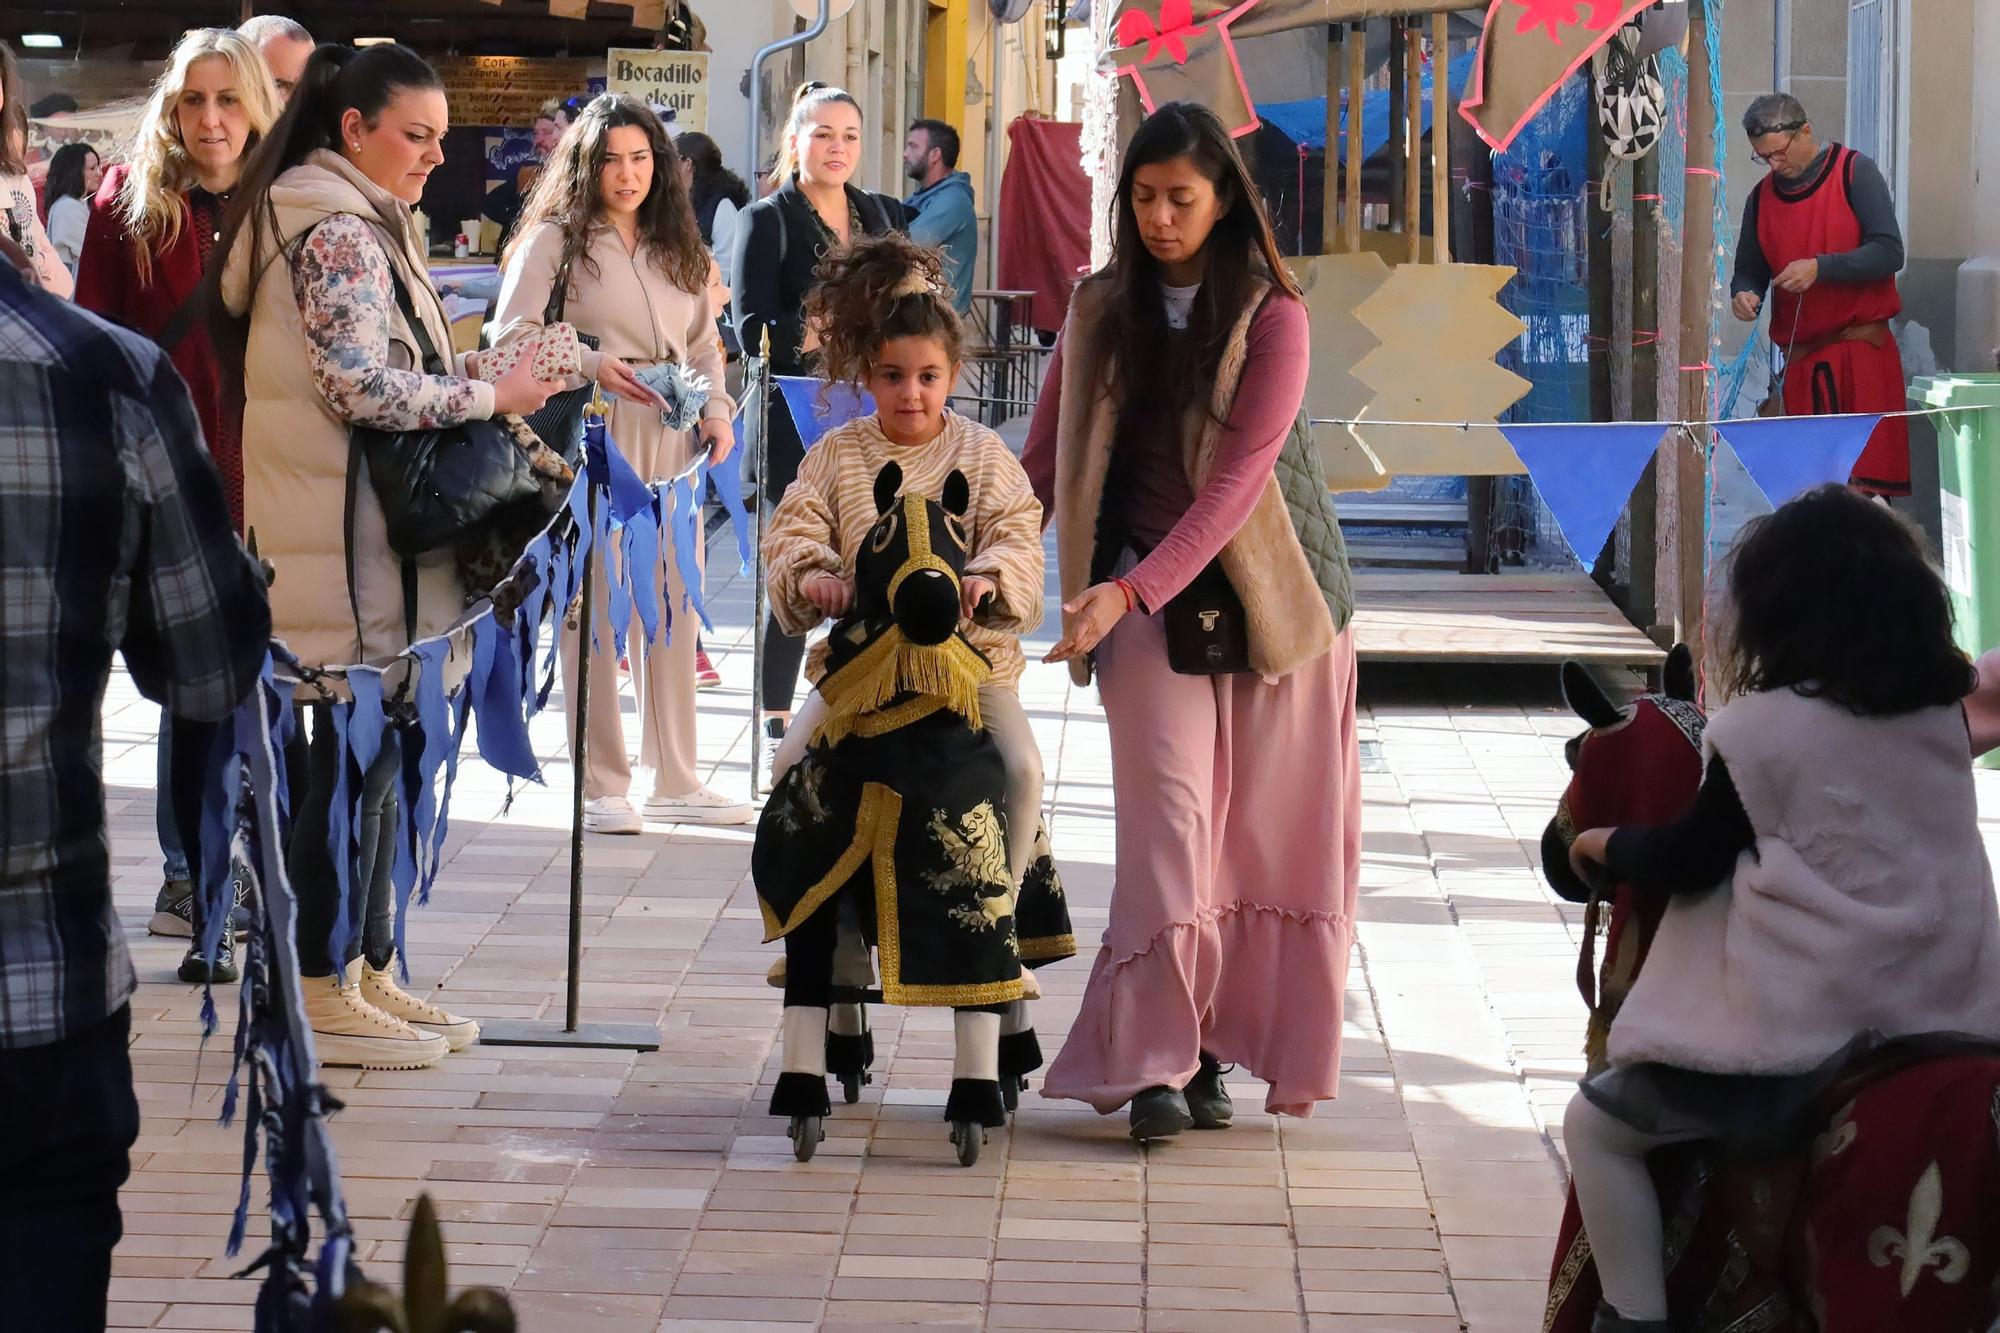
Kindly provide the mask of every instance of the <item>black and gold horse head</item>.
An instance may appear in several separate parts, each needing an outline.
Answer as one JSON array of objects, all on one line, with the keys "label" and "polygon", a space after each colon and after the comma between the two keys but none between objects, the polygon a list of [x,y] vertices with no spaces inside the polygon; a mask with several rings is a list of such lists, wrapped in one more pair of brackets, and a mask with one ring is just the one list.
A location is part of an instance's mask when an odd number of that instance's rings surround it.
[{"label": "black and gold horse head", "polygon": [[829,709],[818,738],[834,743],[858,729],[869,735],[945,708],[980,728],[978,690],[990,674],[990,662],[958,632],[961,615],[961,588],[969,541],[963,518],[969,507],[969,482],[959,470],[947,474],[939,500],[902,490],[903,473],[891,462],[879,471],[873,491],[879,516],[856,552],[854,608],[833,628],[828,641],[827,671],[818,688]]},{"label": "black and gold horse head", "polygon": [[874,496],[879,517],[856,554],[856,616],[872,626],[892,622],[910,643],[927,646],[945,643],[958,627],[961,584],[969,547],[963,518],[969,506],[969,485],[963,473],[953,469],[944,480],[940,501],[933,501],[915,492],[901,493],[903,471],[893,462],[884,465],[875,479]]}]

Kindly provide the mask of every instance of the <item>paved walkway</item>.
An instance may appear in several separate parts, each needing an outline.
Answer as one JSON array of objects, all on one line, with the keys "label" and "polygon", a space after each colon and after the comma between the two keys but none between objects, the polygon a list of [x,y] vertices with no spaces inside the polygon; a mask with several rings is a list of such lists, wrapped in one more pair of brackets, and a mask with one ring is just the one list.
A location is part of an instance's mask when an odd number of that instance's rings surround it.
[{"label": "paved walkway", "polygon": [[[796,1165],[780,1124],[766,1115],[779,1010],[748,877],[749,831],[668,830],[590,841],[583,964],[585,1017],[659,1024],[658,1053],[473,1048],[422,1074],[326,1073],[346,1108],[333,1123],[362,1258],[377,1280],[399,1280],[400,1244],[416,1193],[431,1193],[445,1223],[454,1284],[508,1287],[524,1330],[578,1333],[935,1326],[1048,1329],[1519,1332],[1536,1328],[1562,1177],[1546,1128],[1575,1076],[1582,1010],[1572,988],[1576,911],[1557,905],[1533,869],[1536,841],[1564,778],[1560,743],[1575,728],[1530,678],[1408,674],[1365,698],[1367,832],[1358,964],[1352,975],[1341,1099],[1308,1121],[1261,1116],[1261,1087],[1239,1075],[1237,1127],[1140,1151],[1115,1119],[1029,1094],[1011,1132],[996,1133],[974,1170],[956,1167],[939,1113],[950,1076],[948,1013],[877,1011],[878,1075],[859,1106],[838,1108],[817,1161]],[[247,1330],[255,1289],[220,1252],[236,1197],[240,1134],[215,1126],[228,1042],[199,1046],[196,991],[171,979],[181,945],[142,934],[158,879],[151,819],[155,712],[120,678],[105,709],[118,900],[140,971],[133,1056],[144,1116],[115,1267],[113,1323],[122,1327]],[[503,808],[503,786],[476,762],[461,775],[446,868],[430,908],[412,911],[410,971],[452,1008],[484,1018],[560,1014],[565,954],[568,794],[558,708],[536,730],[551,782]],[[1061,669],[1035,667],[1023,692],[1046,757],[1052,825],[1081,938],[1094,941],[1110,899],[1112,831],[1107,736],[1093,692],[1072,690]],[[719,787],[747,784],[748,592],[742,580],[718,581],[716,655],[726,687],[703,696],[703,750]],[[1046,969],[1038,1022],[1051,1049],[1072,1018],[1089,960]],[[1502,691],[1480,705],[1438,702],[1479,685]]]}]

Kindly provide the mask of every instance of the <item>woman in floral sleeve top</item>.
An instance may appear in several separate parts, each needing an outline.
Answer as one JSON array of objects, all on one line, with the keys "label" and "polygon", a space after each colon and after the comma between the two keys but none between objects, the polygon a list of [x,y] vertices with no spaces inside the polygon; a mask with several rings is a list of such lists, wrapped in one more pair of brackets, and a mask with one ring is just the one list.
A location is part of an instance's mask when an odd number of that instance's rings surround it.
[{"label": "woman in floral sleeve top", "polygon": [[[223,304],[249,327],[241,362],[246,526],[276,573],[271,588],[273,632],[307,666],[386,661],[417,639],[448,629],[465,605],[454,553],[448,550],[415,559],[413,592],[406,592],[404,562],[390,549],[382,509],[367,477],[347,483],[354,425],[397,431],[534,411],[555,386],[534,381],[528,358],[496,383],[422,372],[421,341],[447,351],[450,330],[410,210],[439,161],[449,113],[438,76],[417,54],[399,46],[321,46],[314,51],[289,109],[247,167],[236,206],[217,246]],[[359,854],[346,866],[346,903],[326,834],[342,753],[327,706],[316,705],[288,862],[299,901],[297,951],[309,1020],[322,1063],[391,1070],[424,1068],[477,1038],[477,1026],[397,987],[394,976],[391,884],[401,746],[393,731],[360,781]],[[336,919],[360,924],[338,957],[332,939]],[[395,281],[409,293],[410,314],[397,308]]]}]

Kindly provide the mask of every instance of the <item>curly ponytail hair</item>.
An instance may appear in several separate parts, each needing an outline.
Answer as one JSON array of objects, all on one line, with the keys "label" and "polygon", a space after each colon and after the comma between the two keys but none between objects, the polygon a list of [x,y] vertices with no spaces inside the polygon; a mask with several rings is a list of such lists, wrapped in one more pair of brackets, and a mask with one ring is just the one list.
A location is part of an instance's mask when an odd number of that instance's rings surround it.
[{"label": "curly ponytail hair", "polygon": [[851,244],[831,250],[816,269],[816,282],[804,300],[805,321],[819,333],[819,371],[829,385],[843,383],[860,390],[884,344],[904,336],[936,338],[954,365],[962,359],[964,329],[950,298],[943,253],[897,233],[857,237]]}]

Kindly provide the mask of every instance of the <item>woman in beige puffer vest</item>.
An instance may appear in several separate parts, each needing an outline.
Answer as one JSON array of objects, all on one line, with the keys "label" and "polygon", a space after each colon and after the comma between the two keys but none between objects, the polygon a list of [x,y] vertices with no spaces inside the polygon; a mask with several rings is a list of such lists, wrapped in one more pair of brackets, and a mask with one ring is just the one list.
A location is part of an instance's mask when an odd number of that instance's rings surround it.
[{"label": "woman in beige puffer vest", "polygon": [[[351,427],[408,430],[533,411],[555,386],[532,382],[526,363],[496,384],[422,373],[417,337],[395,302],[391,273],[399,276],[432,347],[449,349],[449,329],[409,210],[441,155],[448,113],[437,75],[419,56],[399,46],[317,48],[290,106],[248,165],[216,255],[223,306],[239,323],[222,345],[243,341],[245,500],[245,524],[272,570],[273,633],[307,666],[384,662],[418,639],[447,629],[465,605],[453,556],[446,551],[416,560],[416,603],[406,610],[401,561],[388,547],[384,517],[365,472],[357,479],[351,535],[346,512]],[[421,1069],[477,1038],[477,1026],[400,990],[394,982],[391,886],[400,750],[394,730],[385,735],[381,757],[362,774],[354,857],[348,866],[346,956],[334,959],[331,939],[342,896],[326,828],[342,753],[327,705],[313,707],[303,786],[291,799],[298,814],[287,862],[299,904],[297,939],[302,977],[334,980],[304,989],[321,1062],[384,1069]]]}]

